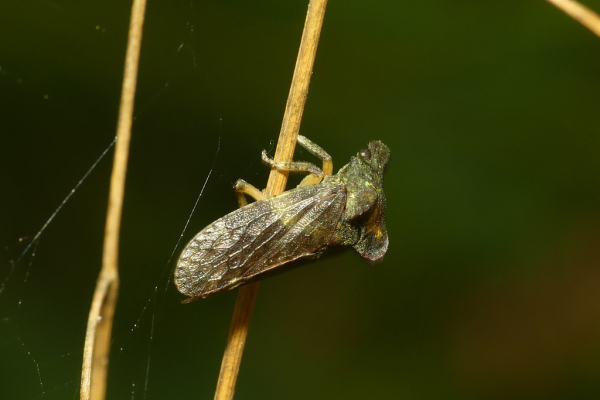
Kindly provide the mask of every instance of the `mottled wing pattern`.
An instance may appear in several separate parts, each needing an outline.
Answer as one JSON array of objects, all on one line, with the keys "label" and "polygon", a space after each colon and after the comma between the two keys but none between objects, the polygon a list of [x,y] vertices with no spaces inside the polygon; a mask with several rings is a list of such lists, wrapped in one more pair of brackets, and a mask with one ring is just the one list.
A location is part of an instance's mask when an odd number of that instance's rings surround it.
[{"label": "mottled wing pattern", "polygon": [[290,261],[311,254],[326,244],[343,214],[346,201],[346,187],[338,183],[323,183],[290,190],[275,197],[252,203],[229,214],[212,223],[195,236],[184,249],[178,261],[175,273],[175,282],[180,292],[195,299],[200,298],[233,288],[260,274]]}]

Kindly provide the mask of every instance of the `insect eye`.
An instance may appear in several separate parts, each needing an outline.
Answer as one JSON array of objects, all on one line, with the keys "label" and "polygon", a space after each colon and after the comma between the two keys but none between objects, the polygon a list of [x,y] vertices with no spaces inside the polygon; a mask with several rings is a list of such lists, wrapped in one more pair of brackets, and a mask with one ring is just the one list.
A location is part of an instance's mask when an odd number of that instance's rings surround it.
[{"label": "insect eye", "polygon": [[359,156],[368,160],[372,159],[371,158],[371,151],[368,149],[363,149],[359,152]]}]

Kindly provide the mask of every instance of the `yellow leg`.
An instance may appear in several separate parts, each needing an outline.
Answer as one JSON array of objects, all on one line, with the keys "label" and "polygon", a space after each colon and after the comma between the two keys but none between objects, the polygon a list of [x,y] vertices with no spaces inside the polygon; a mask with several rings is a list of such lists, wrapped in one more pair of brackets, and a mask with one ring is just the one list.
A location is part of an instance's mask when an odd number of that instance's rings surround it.
[{"label": "yellow leg", "polygon": [[310,174],[303,178],[303,179],[298,185],[298,187],[300,187],[312,185],[320,183],[323,179],[323,176],[313,175],[315,174]]},{"label": "yellow leg", "polygon": [[239,206],[242,207],[248,204],[247,200],[245,196],[248,195],[258,201],[264,199],[265,195],[257,188],[241,179],[239,179],[234,186],[236,192],[236,196],[238,200]]}]

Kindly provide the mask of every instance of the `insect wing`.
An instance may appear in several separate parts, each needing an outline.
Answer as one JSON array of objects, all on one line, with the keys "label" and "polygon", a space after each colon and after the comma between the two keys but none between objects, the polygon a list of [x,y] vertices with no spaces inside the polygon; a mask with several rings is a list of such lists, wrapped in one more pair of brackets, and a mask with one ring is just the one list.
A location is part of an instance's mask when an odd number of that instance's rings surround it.
[{"label": "insect wing", "polygon": [[[286,222],[285,234],[279,240],[275,241],[269,250],[263,255],[259,261],[250,266],[243,276],[245,279],[249,279],[261,273],[301,257],[310,255],[327,244],[343,214],[346,198],[346,188],[341,185],[332,185],[321,190],[312,197],[306,200],[307,205],[303,211],[304,215],[290,223]],[[290,210],[292,214],[300,210]]]},{"label": "insect wing", "polygon": [[255,202],[223,217],[206,227],[191,240],[181,253],[175,272],[175,283],[180,292],[195,299],[203,297],[233,288],[260,274],[283,264],[314,252],[327,243],[343,213],[346,200],[346,189],[343,185],[322,183],[291,190],[275,197]]}]

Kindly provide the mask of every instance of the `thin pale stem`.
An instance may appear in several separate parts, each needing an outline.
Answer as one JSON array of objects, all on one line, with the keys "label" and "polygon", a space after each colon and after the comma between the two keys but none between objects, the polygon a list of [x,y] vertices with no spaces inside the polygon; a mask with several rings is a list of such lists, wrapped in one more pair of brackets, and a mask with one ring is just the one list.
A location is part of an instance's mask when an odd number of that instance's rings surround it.
[{"label": "thin pale stem", "polygon": [[[327,0],[310,0],[301,42],[285,111],[276,151],[274,158],[275,162],[288,162],[292,160],[306,100],[327,2]],[[242,286],[239,290],[222,363],[214,400],[228,400],[233,398],[240,365],[258,289],[258,282]],[[267,196],[273,196],[284,191],[288,176],[288,172],[271,169],[266,191]]]},{"label": "thin pale stem", "polygon": [[579,22],[590,30],[595,34],[600,37],[600,15],[583,5],[573,0],[546,0],[551,3],[571,17]]},{"label": "thin pale stem", "polygon": [[108,366],[113,318],[117,302],[119,281],[118,272],[118,249],[124,190],[131,131],[140,50],[146,0],[134,0],[132,9],[119,114],[116,145],[111,178],[104,242],[102,268],[99,275],[90,310],[85,340],[80,393],[80,400],[101,400],[105,399]]}]

